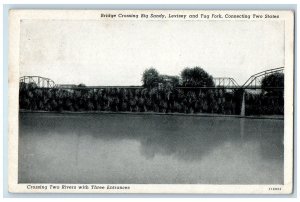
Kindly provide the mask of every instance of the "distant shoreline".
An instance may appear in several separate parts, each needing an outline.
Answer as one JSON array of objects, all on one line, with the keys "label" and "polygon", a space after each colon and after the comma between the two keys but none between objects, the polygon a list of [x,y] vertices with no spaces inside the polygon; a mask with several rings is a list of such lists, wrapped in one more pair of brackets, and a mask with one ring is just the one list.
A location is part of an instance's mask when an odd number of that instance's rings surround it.
[{"label": "distant shoreline", "polygon": [[282,115],[272,115],[252,116],[248,116],[219,114],[198,113],[191,114],[181,113],[168,113],[148,112],[122,112],[102,111],[75,111],[77,112],[71,111],[60,111],[62,112],[54,111],[50,111],[34,110],[36,111],[28,110],[19,110],[19,113],[44,113],[63,114],[113,114],[132,115],[157,115],[176,116],[185,116],[204,117],[227,117],[238,118],[257,119],[271,119],[284,120],[284,116]]}]

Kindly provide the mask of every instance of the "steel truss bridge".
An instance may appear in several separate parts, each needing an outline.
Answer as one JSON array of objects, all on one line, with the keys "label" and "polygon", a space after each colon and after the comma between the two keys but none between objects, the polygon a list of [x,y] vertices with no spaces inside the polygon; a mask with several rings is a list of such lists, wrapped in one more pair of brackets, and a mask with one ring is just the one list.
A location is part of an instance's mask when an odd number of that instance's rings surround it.
[{"label": "steel truss bridge", "polygon": [[219,87],[237,87],[239,86],[237,82],[236,83],[235,79],[228,77],[216,77],[214,78],[213,79],[213,80],[216,86]]},{"label": "steel truss bridge", "polygon": [[[281,67],[277,68],[271,69],[264,71],[260,72],[255,74],[250,77],[249,78],[241,87],[241,88],[248,89],[260,89],[261,87],[261,83],[263,79],[264,78],[269,75],[276,73],[283,73],[284,71],[284,67]],[[271,88],[284,88],[282,87],[268,87]]]},{"label": "steel truss bridge", "polygon": [[[255,74],[250,77],[249,78],[243,85],[239,85],[233,78],[229,77],[219,77],[213,78],[215,85],[214,87],[178,87],[176,88],[183,89],[194,89],[192,88],[199,89],[218,89],[222,88],[227,89],[251,89],[255,90],[257,89],[261,89],[261,81],[267,76],[276,73],[283,73],[284,71],[284,67],[278,67],[280,68],[269,69]],[[78,87],[74,87],[74,85],[56,85],[54,81],[48,78],[37,76],[24,76],[20,78],[20,82],[29,83],[34,83],[40,88],[50,88],[73,89],[83,89],[81,88],[90,89],[95,89],[114,88],[139,89],[143,87],[139,86],[96,86]],[[277,89],[283,89],[283,87],[270,87],[268,88]]]},{"label": "steel truss bridge", "polygon": [[42,88],[55,88],[56,86],[55,82],[52,80],[51,79],[39,76],[24,76],[20,78],[19,82],[22,83],[33,83],[37,85],[37,87]]},{"label": "steel truss bridge", "polygon": [[[246,82],[242,85],[240,86],[233,78],[227,77],[221,77],[213,78],[216,87],[233,88],[253,89],[261,89],[261,83],[263,79],[264,78],[269,75],[276,73],[283,73],[284,71],[284,67],[278,67],[280,68],[275,68],[266,70],[255,74],[248,78]],[[268,87],[271,88],[284,88],[282,87]]]}]

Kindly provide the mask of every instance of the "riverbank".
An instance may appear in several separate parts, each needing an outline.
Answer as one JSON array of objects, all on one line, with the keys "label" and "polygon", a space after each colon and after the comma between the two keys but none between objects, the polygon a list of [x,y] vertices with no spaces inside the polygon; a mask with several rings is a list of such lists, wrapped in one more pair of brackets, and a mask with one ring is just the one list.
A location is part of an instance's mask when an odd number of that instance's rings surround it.
[{"label": "riverbank", "polygon": [[189,114],[181,113],[169,113],[149,112],[119,112],[99,111],[75,111],[77,112],[71,111],[60,111],[62,112],[49,111],[35,110],[37,111],[27,110],[19,110],[20,113],[41,113],[70,114],[114,114],[133,115],[155,115],[174,116],[190,116],[209,117],[227,117],[238,118],[257,119],[275,119],[284,120],[284,116],[282,115],[271,115],[251,116],[231,115],[223,114],[218,114],[198,113]]}]

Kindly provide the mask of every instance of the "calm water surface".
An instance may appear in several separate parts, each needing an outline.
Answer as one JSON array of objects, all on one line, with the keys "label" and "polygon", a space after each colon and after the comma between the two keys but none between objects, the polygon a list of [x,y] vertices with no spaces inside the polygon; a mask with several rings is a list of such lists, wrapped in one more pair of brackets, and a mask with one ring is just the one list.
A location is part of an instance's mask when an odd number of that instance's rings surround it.
[{"label": "calm water surface", "polygon": [[228,117],[201,117],[157,115],[91,114],[72,114],[20,113],[19,156],[19,183],[95,183],[99,184],[128,183],[132,184],[147,183],[155,184],[162,183],[168,184],[177,183],[182,184],[186,183],[229,184],[235,183],[242,184],[283,184],[283,131],[284,125],[283,120],[261,119],[244,119]]}]

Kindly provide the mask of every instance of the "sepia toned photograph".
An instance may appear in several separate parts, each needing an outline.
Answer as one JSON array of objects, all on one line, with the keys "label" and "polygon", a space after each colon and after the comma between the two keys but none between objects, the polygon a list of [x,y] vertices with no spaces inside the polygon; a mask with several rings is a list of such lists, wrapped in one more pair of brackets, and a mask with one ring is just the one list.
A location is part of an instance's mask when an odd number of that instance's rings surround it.
[{"label": "sepia toned photograph", "polygon": [[9,79],[9,188],[10,192],[51,193],[238,193],[287,194],[292,192],[293,176],[293,128],[294,14],[290,11],[259,11],[143,10],[10,10]]}]

